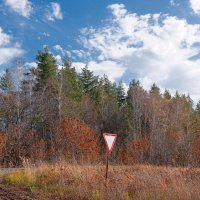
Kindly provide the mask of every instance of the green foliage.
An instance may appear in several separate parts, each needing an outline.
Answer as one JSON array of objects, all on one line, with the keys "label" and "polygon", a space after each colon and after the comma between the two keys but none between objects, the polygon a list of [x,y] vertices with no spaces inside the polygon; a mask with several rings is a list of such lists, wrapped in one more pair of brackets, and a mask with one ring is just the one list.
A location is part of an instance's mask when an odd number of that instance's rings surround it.
[{"label": "green foliage", "polygon": [[169,100],[173,97],[171,95],[169,91],[170,90],[165,89],[163,96],[165,98]]},{"label": "green foliage", "polygon": [[[133,149],[138,151],[140,156],[140,160],[158,164],[168,163],[173,164],[176,162],[180,164],[187,163],[186,159],[192,155],[187,155],[187,151],[192,154],[193,142],[200,137],[200,101],[194,110],[193,106],[193,102],[189,96],[179,94],[178,90],[173,98],[169,91],[165,90],[164,94],[160,94],[160,88],[154,83],[149,92],[144,89],[138,80],[132,80],[129,85],[127,96],[121,80],[118,84],[112,83],[106,75],[102,77],[95,76],[93,72],[86,65],[79,74],[70,60],[66,57],[63,62],[63,66],[59,69],[53,54],[46,48],[38,52],[37,59],[37,68],[31,70],[25,74],[25,78],[22,82],[19,90],[14,89],[14,84],[12,79],[11,72],[7,69],[5,73],[0,80],[1,97],[0,100],[0,111],[1,128],[6,132],[9,137],[6,148],[5,156],[15,157],[14,162],[22,155],[36,159],[38,156],[42,159],[53,160],[62,154],[61,147],[57,145],[56,140],[63,141],[62,136],[58,134],[60,125],[66,118],[71,120],[75,118],[83,121],[98,133],[111,132],[118,134],[117,145],[115,155],[122,150],[120,155],[127,156]],[[149,146],[151,147],[148,153],[143,158],[141,152]],[[97,135],[100,142],[103,141],[102,135]],[[179,151],[179,146],[183,147],[184,151]],[[11,181],[19,181],[13,177]],[[146,148],[145,145],[141,141],[146,141]],[[30,140],[23,139],[30,137]],[[64,141],[65,146],[68,141]],[[31,155],[34,150],[34,156]],[[73,156],[74,159],[79,156]]]},{"label": "green foliage", "polygon": [[39,85],[43,85],[47,80],[47,79],[52,77],[56,77],[57,71],[57,67],[56,60],[53,55],[52,52],[51,54],[46,46],[44,49],[44,51],[39,50],[36,58],[38,67],[38,73],[37,80]]},{"label": "green foliage", "polygon": [[24,186],[30,189],[34,187],[35,183],[35,181],[34,177],[30,174],[23,172],[16,172],[16,173],[8,175],[9,176],[5,177],[5,181],[9,184],[15,185]]},{"label": "green foliage", "polygon": [[8,93],[14,91],[14,85],[13,78],[12,78],[10,70],[7,68],[4,75],[0,78],[0,88],[4,93]]},{"label": "green foliage", "polygon": [[116,85],[111,83],[111,82],[105,74],[102,78],[100,78],[99,84],[97,90],[98,88],[99,97],[100,99],[98,100],[102,101],[106,99],[112,101],[114,101],[114,103],[117,99],[117,90]]},{"label": "green foliage", "polygon": [[152,86],[151,85],[150,93],[153,94],[160,94],[160,89],[154,82]]},{"label": "green foliage", "polygon": [[82,67],[82,71],[79,75],[79,78],[82,84],[83,88],[82,92],[87,95],[89,95],[94,101],[98,101],[98,87],[99,83],[98,76],[95,76],[92,71],[89,70],[87,64],[83,69]]},{"label": "green foliage", "polygon": [[122,81],[120,81],[118,86],[117,89],[117,96],[118,104],[119,106],[123,106],[125,104],[126,98],[125,89],[124,89]]},{"label": "green foliage", "polygon": [[72,65],[71,61],[70,61],[67,59],[65,59],[64,62],[64,66],[61,70],[60,72],[60,76],[61,82],[63,81],[64,86],[65,84],[67,94],[65,95],[67,95],[76,101],[80,101],[82,94],[83,87],[82,83],[79,79],[79,77],[75,69]]},{"label": "green foliage", "polygon": [[198,102],[195,109],[196,113],[200,116],[200,101],[198,101]]}]

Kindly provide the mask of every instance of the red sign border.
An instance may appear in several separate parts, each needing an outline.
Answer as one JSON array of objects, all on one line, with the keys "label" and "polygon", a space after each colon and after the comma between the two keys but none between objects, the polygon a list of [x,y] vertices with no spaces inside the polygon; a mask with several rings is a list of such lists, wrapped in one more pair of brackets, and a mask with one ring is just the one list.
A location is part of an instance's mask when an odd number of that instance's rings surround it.
[{"label": "red sign border", "polygon": [[[103,133],[104,140],[105,140],[108,151],[109,154],[111,154],[113,147],[114,147],[117,136],[117,134],[105,133]],[[115,136],[115,138],[112,145],[110,151],[109,148],[107,141],[105,137],[106,135],[109,136]]]}]

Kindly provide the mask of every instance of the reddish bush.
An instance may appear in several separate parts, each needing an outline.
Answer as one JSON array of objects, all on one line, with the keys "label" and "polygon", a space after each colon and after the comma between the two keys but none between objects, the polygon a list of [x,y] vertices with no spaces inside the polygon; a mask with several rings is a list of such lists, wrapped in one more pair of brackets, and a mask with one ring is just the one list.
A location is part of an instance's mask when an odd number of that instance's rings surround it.
[{"label": "reddish bush", "polygon": [[4,135],[6,134],[0,133],[0,162],[2,162],[4,157],[6,145],[7,137]]},{"label": "reddish bush", "polygon": [[126,159],[129,164],[132,163],[141,163],[145,161],[145,158],[149,151],[150,145],[150,143],[148,139],[146,138],[142,138],[144,139],[137,140],[133,140],[128,143],[127,148],[127,159]]},{"label": "reddish bush", "polygon": [[200,164],[200,138],[199,138],[196,140],[195,141],[193,144],[192,149],[193,159],[196,164]]},{"label": "reddish bush", "polygon": [[59,151],[59,156],[63,157],[66,159],[75,161],[80,162],[94,162],[98,160],[99,159],[99,155],[100,149],[95,136],[95,132],[86,124],[82,121],[74,119],[65,119],[61,124],[57,133],[56,138],[56,146],[58,153]]}]

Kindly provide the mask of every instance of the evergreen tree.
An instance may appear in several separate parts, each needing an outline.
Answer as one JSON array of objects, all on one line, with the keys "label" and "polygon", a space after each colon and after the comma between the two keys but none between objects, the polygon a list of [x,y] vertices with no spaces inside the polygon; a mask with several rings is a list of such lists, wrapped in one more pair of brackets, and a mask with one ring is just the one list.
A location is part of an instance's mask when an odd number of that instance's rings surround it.
[{"label": "evergreen tree", "polygon": [[137,80],[133,79],[129,84],[129,87],[127,93],[127,102],[129,106],[132,106],[133,93],[134,95],[136,94],[132,92],[135,91],[142,90],[143,92],[143,89],[141,85],[140,84],[139,80]]},{"label": "evergreen tree", "polygon": [[56,128],[55,128],[60,119],[59,108],[59,100],[60,95],[59,90],[58,67],[55,59],[52,53],[51,54],[46,46],[43,51],[39,50],[36,59],[37,64],[36,83],[34,87],[33,98],[35,101],[33,105],[33,122],[35,129],[39,132],[40,137],[44,138],[49,141],[53,144],[53,140]]},{"label": "evergreen tree", "polygon": [[4,75],[0,78],[0,88],[3,92],[7,94],[8,93],[13,91],[14,89],[14,82],[13,82],[10,70],[7,68]]},{"label": "evergreen tree", "polygon": [[195,109],[196,113],[200,116],[200,99],[197,104]]},{"label": "evergreen tree", "polygon": [[117,89],[117,93],[118,105],[121,106],[125,104],[126,98],[125,90],[123,86],[122,81],[120,81],[118,86]]},{"label": "evergreen tree", "polygon": [[165,89],[163,96],[165,98],[170,100],[172,98],[170,93],[169,90]]},{"label": "evergreen tree", "polygon": [[39,86],[40,86],[46,83],[46,81],[50,78],[56,77],[57,73],[57,67],[56,60],[52,54],[49,51],[47,47],[46,48],[45,46],[44,51],[38,51],[38,54],[36,58],[38,67],[38,72],[37,81]]},{"label": "evergreen tree", "polygon": [[61,80],[65,85],[67,93],[68,96],[75,100],[77,100],[79,101],[82,95],[82,92],[83,86],[74,67],[73,68],[72,64],[70,60],[65,58],[64,63],[64,68],[61,70],[60,75]]},{"label": "evergreen tree", "polygon": [[173,99],[177,100],[181,98],[181,97],[178,91],[177,90],[173,98]]},{"label": "evergreen tree", "polygon": [[160,89],[154,82],[150,90],[151,95],[152,94],[160,94]]},{"label": "evergreen tree", "polygon": [[98,84],[99,86],[98,76],[95,76],[92,71],[89,70],[87,64],[82,70],[82,71],[79,76],[79,78],[82,84],[83,88],[83,93],[90,96],[91,98],[97,102],[98,100]]},{"label": "evergreen tree", "polygon": [[98,89],[99,91],[99,95],[101,100],[106,98],[107,99],[117,100],[117,88],[115,82],[113,85],[112,83],[105,74],[102,78],[100,78]]},{"label": "evergreen tree", "polygon": [[129,89],[132,87],[140,87],[140,83],[139,80],[137,80],[133,79],[130,83],[129,85]]}]

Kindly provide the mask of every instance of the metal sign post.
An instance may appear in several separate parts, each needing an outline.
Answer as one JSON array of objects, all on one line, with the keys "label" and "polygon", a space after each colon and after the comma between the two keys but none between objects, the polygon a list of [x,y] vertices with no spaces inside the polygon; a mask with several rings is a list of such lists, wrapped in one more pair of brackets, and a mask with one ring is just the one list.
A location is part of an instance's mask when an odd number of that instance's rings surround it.
[{"label": "metal sign post", "polygon": [[107,182],[108,172],[108,166],[109,154],[107,154],[106,167],[106,180]]},{"label": "metal sign post", "polygon": [[106,177],[105,175],[106,179],[106,181],[107,183],[108,173],[109,157],[109,156],[111,153],[115,143],[117,136],[116,134],[104,133],[103,136],[106,143],[107,148],[108,150],[107,154],[106,167]]}]

